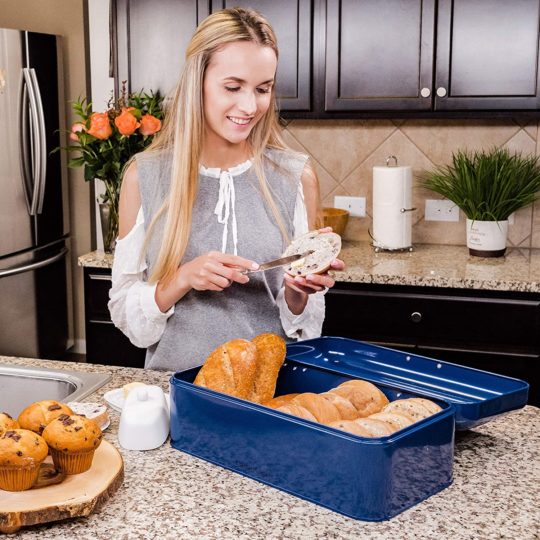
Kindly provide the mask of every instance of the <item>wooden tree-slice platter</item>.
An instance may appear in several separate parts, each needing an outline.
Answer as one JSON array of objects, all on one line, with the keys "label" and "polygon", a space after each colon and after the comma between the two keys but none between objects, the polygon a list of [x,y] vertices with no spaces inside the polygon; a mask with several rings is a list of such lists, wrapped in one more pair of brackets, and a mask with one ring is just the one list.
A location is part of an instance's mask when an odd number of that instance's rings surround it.
[{"label": "wooden tree-slice platter", "polygon": [[[112,495],[122,483],[124,474],[124,467],[122,457],[116,448],[106,441],[102,441],[95,453],[91,468],[84,473],[68,476],[59,483],[20,492],[12,492],[0,490],[0,533],[13,533],[25,526],[33,525],[75,517],[87,516],[91,513]],[[50,455],[44,463],[50,463]]]}]

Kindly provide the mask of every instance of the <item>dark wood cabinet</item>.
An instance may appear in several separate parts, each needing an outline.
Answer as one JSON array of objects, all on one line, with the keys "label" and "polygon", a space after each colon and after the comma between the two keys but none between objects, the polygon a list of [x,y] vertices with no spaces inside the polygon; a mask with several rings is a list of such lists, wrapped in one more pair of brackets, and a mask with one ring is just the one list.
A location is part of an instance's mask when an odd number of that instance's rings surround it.
[{"label": "dark wood cabinet", "polygon": [[191,0],[160,0],[158,10],[155,4],[146,0],[117,0],[117,81],[127,80],[131,91],[143,89],[159,91],[164,95],[171,91],[177,82],[183,65],[186,48],[198,24],[212,12],[231,7],[250,7],[263,13],[275,29],[280,51],[276,90],[280,108],[285,110],[306,111],[311,109],[312,0],[262,0],[240,1],[218,0],[201,1]]},{"label": "dark wood cabinet", "polygon": [[433,76],[435,9],[435,0],[410,0],[406,2],[395,0],[383,0],[376,2],[365,0],[328,0],[326,10],[326,50],[325,111],[394,110],[430,110],[432,106],[431,92]]},{"label": "dark wood cabinet", "polygon": [[540,106],[539,83],[539,37],[540,3],[536,0],[518,0],[510,2],[506,0],[439,0],[438,5],[436,71],[434,90],[434,107],[438,110],[467,109],[471,110],[492,109],[536,109]]},{"label": "dark wood cabinet", "polygon": [[127,79],[131,90],[150,89],[167,93],[174,87],[184,62],[185,49],[197,25],[209,14],[223,8],[237,5],[254,8],[266,16],[276,31],[280,53],[276,87],[281,114],[286,118],[356,118],[366,116],[468,116],[521,114],[534,115],[540,108],[539,84],[540,70],[539,40],[540,0],[378,0],[183,0],[115,0],[113,35],[116,85]]},{"label": "dark wood cabinet", "polygon": [[526,293],[363,284],[339,283],[327,293],[327,308],[323,334],[342,336],[372,342],[423,355],[527,380],[531,386],[529,402],[540,405],[540,295]]},{"label": "dark wood cabinet", "polygon": [[111,319],[107,305],[109,298],[109,290],[111,286],[111,269],[84,267],[84,276],[85,319],[86,341],[86,356],[87,362],[101,364],[143,368],[147,349],[136,348],[123,333],[115,327]]}]

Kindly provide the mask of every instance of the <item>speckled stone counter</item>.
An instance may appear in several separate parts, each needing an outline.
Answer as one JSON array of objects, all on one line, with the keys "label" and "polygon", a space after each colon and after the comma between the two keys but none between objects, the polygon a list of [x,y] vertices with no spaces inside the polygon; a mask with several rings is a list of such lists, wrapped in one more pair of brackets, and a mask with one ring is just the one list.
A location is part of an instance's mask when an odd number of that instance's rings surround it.
[{"label": "speckled stone counter", "polygon": [[[111,424],[104,437],[118,447],[125,461],[125,480],[119,491],[96,512],[88,517],[22,529],[15,537],[25,539],[100,540],[205,538],[212,539],[366,538],[381,539],[489,539],[502,538],[526,540],[540,539],[540,409],[529,406],[469,432],[456,434],[454,481],[450,487],[386,522],[372,523],[353,520],[173,449],[168,442],[159,449],[146,452],[127,451],[119,447],[117,437],[119,414],[110,409]],[[87,400],[100,402],[104,392],[135,380],[159,385],[166,391],[170,374],[129,368],[0,357],[0,363],[6,363],[95,372],[111,372],[113,380]]]},{"label": "speckled stone counter", "polygon": [[[380,284],[422,286],[532,292],[540,292],[540,249],[509,248],[505,257],[489,259],[470,256],[465,246],[420,244],[415,246],[413,252],[384,252],[376,253],[371,245],[366,242],[345,242],[340,257],[347,263],[344,271],[335,273],[336,280],[342,282],[373,283]],[[113,256],[95,251],[78,258],[81,266],[108,268],[112,266]]]}]

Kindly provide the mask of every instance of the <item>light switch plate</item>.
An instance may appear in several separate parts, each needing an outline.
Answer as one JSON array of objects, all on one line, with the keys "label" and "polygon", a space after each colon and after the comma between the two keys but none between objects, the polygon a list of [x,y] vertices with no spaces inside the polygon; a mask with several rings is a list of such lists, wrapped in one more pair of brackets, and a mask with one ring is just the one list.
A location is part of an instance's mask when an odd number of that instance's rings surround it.
[{"label": "light switch plate", "polygon": [[453,202],[447,199],[440,199],[434,200],[430,199],[426,199],[425,204],[425,221],[440,221],[459,222],[459,207]]},{"label": "light switch plate", "polygon": [[349,212],[351,217],[365,217],[366,213],[366,197],[339,196],[334,196],[334,207],[350,211]]}]

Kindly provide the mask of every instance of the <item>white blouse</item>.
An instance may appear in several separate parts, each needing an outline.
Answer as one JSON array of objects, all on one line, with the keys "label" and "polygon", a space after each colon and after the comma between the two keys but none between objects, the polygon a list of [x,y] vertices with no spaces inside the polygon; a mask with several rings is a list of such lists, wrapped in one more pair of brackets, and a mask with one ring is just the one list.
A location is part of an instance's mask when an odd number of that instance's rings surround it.
[{"label": "white blouse", "polygon": [[[138,347],[146,348],[159,341],[165,329],[167,320],[174,312],[174,305],[164,314],[159,308],[155,299],[156,284],[149,284],[145,279],[146,263],[140,256],[145,237],[144,218],[142,205],[137,216],[135,225],[125,237],[117,240],[112,271],[112,286],[109,293],[110,300],[108,305],[112,320],[117,327]],[[300,315],[294,315],[289,309],[284,297],[284,286],[279,292],[275,301],[279,309],[281,323],[287,337],[295,339],[310,339],[320,336],[325,313],[325,290],[309,295],[305,310]],[[227,244],[229,227],[233,235],[233,242],[236,252],[236,221],[235,214],[234,177],[250,168],[251,162],[249,160],[226,171],[222,171],[218,168],[201,168],[202,174],[220,179],[219,198],[215,211],[218,221],[224,225],[222,251]],[[307,232],[309,228],[302,184],[300,181],[295,206],[293,225],[295,238]],[[181,310],[181,299],[177,308]]]}]

